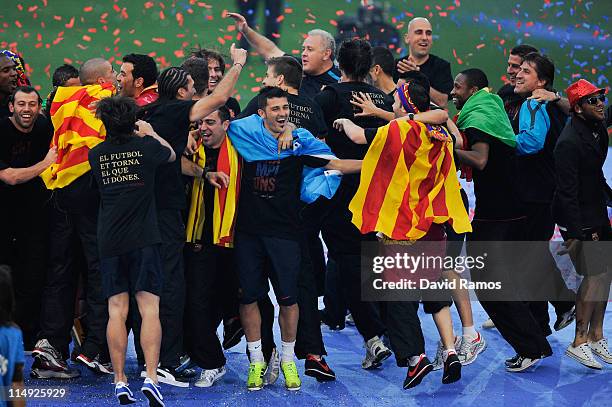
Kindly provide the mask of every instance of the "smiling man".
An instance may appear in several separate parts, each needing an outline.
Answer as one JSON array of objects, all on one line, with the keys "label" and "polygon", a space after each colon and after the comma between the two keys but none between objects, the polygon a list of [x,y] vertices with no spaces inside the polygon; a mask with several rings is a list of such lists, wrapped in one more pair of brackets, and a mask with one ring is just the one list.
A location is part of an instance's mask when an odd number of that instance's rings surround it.
[{"label": "smiling man", "polygon": [[133,98],[138,106],[143,106],[156,101],[158,97],[156,81],[157,81],[158,71],[154,60],[150,56],[141,54],[128,54],[122,58],[123,63],[117,76],[118,84],[118,90],[120,95]]},{"label": "smiling man", "polygon": [[[312,98],[319,93],[325,85],[340,82],[340,73],[334,64],[336,49],[335,40],[329,32],[319,29],[309,31],[302,45],[301,59],[304,75],[299,91],[301,95]],[[228,13],[227,16],[235,20],[238,29],[247,40],[265,60],[286,55],[274,42],[250,28],[246,20],[242,15],[235,13]]]},{"label": "smiling man", "polygon": [[17,83],[18,77],[15,62],[5,55],[0,55],[0,118],[9,117],[11,114],[8,107],[8,101],[9,97],[17,87]]},{"label": "smiling man", "polygon": [[411,71],[420,71],[430,80],[430,97],[432,102],[441,107],[446,107],[448,101],[448,97],[453,87],[453,79],[451,75],[450,62],[430,53],[433,42],[432,24],[426,18],[420,17],[416,17],[409,22],[407,33],[405,34],[404,41],[408,47],[409,55],[397,61],[397,72],[393,80],[397,81],[399,76],[397,73],[403,73]]}]

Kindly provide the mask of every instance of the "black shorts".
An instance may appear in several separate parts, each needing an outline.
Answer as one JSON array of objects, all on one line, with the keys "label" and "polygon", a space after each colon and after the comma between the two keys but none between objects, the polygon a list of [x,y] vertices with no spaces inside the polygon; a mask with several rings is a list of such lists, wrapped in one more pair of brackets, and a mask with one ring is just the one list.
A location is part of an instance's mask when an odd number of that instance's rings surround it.
[{"label": "black shorts", "polygon": [[106,298],[125,292],[132,294],[142,291],[148,292],[158,296],[161,294],[163,276],[159,249],[159,245],[148,246],[114,257],[100,259],[100,270],[102,275],[104,292]]},{"label": "black shorts", "polygon": [[278,304],[286,307],[297,303],[298,277],[300,271],[301,253],[299,241],[258,235],[241,232],[237,232],[235,238],[235,261],[241,289],[240,303],[245,304],[250,304],[266,297],[269,290],[268,276],[272,284]]},{"label": "black shorts", "polygon": [[[610,253],[612,253],[612,228],[609,225],[596,228],[587,228],[582,230],[583,236],[581,240],[581,244],[576,257],[572,258],[572,263],[574,264],[577,274],[584,276],[593,276],[611,272],[612,262]],[[560,230],[562,237],[567,240],[567,234],[564,230]]]}]

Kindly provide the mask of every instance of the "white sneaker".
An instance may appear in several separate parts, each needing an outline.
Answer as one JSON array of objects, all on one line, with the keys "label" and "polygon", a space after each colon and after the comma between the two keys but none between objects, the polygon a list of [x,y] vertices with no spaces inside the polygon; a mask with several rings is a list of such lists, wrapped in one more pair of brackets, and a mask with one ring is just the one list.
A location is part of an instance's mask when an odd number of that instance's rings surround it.
[{"label": "white sneaker", "polygon": [[602,365],[596,361],[591,350],[591,349],[587,343],[584,343],[574,348],[571,343],[565,351],[566,355],[584,365],[590,368],[595,369],[602,370]]},{"label": "white sneaker", "polygon": [[485,329],[490,329],[495,328],[495,325],[493,321],[489,318],[482,324],[482,328]]},{"label": "white sneaker", "polygon": [[362,368],[368,370],[377,368],[381,366],[383,361],[391,356],[391,352],[384,344],[377,335],[366,342],[366,354],[365,358],[362,362]]},{"label": "white sneaker", "polygon": [[[443,345],[441,341],[439,341],[435,357],[433,363],[432,362],[434,372],[436,370],[442,369],[444,365],[443,355],[444,349]],[[454,344],[456,350],[460,349],[462,337],[460,336],[455,336],[455,339]]]},{"label": "white sneaker", "polygon": [[214,369],[203,369],[200,374],[200,378],[195,382],[195,387],[201,387],[205,388],[210,387],[218,380],[226,374],[226,369],[224,365],[222,367]]},{"label": "white sneaker", "polygon": [[263,381],[264,385],[270,385],[274,384],[277,380],[280,374],[280,365],[281,361],[280,356],[276,348],[273,348],[271,356],[264,373]]},{"label": "white sneaker", "polygon": [[606,338],[603,338],[596,342],[590,342],[589,345],[591,349],[593,354],[594,354],[600,358],[605,362],[612,365],[612,353],[610,352]]},{"label": "white sneaker", "polygon": [[462,337],[461,343],[458,349],[457,355],[462,365],[469,365],[475,361],[479,353],[483,352],[486,348],[486,342],[484,338],[478,331],[477,333],[477,337],[473,339],[472,338]]}]

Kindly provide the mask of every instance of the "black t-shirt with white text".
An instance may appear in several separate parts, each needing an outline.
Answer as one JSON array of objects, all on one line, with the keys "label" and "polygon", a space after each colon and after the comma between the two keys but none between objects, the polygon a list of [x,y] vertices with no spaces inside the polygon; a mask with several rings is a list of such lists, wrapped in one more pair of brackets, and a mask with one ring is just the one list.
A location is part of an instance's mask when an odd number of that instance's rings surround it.
[{"label": "black t-shirt with white text", "polygon": [[[289,118],[289,122],[294,124],[299,128],[303,128],[307,130],[317,138],[324,138],[327,134],[327,127],[323,119],[323,113],[320,107],[314,100],[300,95],[288,94],[288,100],[290,109]],[[258,98],[256,95],[249,103],[240,115],[239,118],[247,117],[258,113]]]},{"label": "black t-shirt with white text", "polygon": [[[433,54],[429,54],[429,57],[426,62],[419,66],[419,71],[425,75],[429,79],[430,85],[432,88],[444,94],[449,95],[453,88],[454,82],[451,72],[450,63],[447,61]],[[405,60],[409,57],[403,57],[396,61],[396,67],[394,71],[394,80],[396,83],[399,77],[399,73],[397,70],[397,63],[402,60]]]},{"label": "black t-shirt with white text", "polygon": [[174,162],[162,165],[157,171],[155,192],[158,210],[167,209],[185,209],[184,183],[182,177],[180,156],[182,156],[187,144],[189,129],[191,123],[189,119],[191,108],[196,102],[195,101],[171,100],[147,109],[146,113],[143,119],[151,124],[156,133],[168,142],[175,152],[177,158]]},{"label": "black t-shirt with white text", "polygon": [[300,227],[299,212],[301,206],[300,195],[303,166],[322,167],[328,164],[329,160],[308,156],[292,156],[280,160],[244,162],[242,172],[241,186],[236,225],[236,230],[248,233],[294,240],[298,240]]},{"label": "black t-shirt with white text", "polygon": [[98,245],[101,258],[114,257],[134,250],[161,242],[154,197],[156,168],[167,162],[171,152],[150,136],[141,137],[134,136],[122,145],[104,141],[89,151],[89,160],[94,178],[100,193],[100,208],[98,220]]}]

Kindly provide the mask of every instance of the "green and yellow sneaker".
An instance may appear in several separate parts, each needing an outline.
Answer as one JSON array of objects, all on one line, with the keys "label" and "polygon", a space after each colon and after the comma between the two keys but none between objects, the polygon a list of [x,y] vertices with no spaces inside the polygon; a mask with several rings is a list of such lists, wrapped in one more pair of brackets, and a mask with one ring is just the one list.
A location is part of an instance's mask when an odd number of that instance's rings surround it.
[{"label": "green and yellow sneaker", "polygon": [[250,391],[254,391],[262,389],[264,385],[263,382],[263,376],[267,366],[265,362],[251,362],[249,368],[249,372],[247,382],[247,389]]},{"label": "green and yellow sneaker", "polygon": [[294,361],[289,362],[281,362],[281,369],[283,373],[285,380],[285,385],[287,390],[294,391],[300,390],[301,386],[301,381],[299,377],[296,365]]}]

